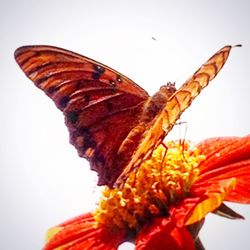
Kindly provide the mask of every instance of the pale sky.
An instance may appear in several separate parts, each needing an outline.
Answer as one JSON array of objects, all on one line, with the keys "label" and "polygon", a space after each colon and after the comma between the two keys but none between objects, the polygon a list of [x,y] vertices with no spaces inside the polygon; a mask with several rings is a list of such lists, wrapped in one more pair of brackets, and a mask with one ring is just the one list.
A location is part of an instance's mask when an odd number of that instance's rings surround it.
[{"label": "pale sky", "polygon": [[[250,46],[250,2],[240,0],[220,1],[216,0],[204,1],[131,0],[53,1],[9,0],[0,2],[0,52],[1,58],[0,63],[1,81],[0,106],[2,118],[0,124],[1,142],[0,153],[1,157],[0,192],[1,197],[0,220],[0,231],[1,249],[13,250],[18,249],[33,250],[42,248],[46,231],[50,227],[83,213],[90,211],[94,208],[99,195],[96,185],[96,175],[89,170],[88,162],[78,157],[77,152],[68,142],[68,131],[64,124],[62,115],[49,98],[34,86],[18,67],[13,58],[14,49],[23,45],[43,44],[57,46],[74,51],[99,61],[117,70],[126,75],[152,94],[168,81],[176,82],[178,88],[203,63],[218,50],[225,45],[243,44],[242,48],[233,49],[225,66],[217,77],[200,95],[182,117],[182,121],[188,122],[186,138],[198,142],[202,139],[215,136],[245,135],[250,133],[250,119],[249,115],[250,97],[249,70]],[[245,216],[246,221],[232,221],[213,215],[209,216],[201,233],[201,237],[207,250],[248,250],[250,233],[250,206],[233,205],[234,209]],[[177,139],[184,134],[185,129],[177,127],[169,137]],[[125,250],[134,249],[128,244],[119,248]]]}]

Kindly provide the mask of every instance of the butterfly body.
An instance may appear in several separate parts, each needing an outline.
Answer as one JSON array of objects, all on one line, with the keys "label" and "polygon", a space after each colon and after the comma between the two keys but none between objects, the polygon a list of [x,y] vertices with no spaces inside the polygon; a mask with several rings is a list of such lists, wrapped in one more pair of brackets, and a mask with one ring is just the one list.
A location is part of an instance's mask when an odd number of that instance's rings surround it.
[{"label": "butterfly body", "polygon": [[145,103],[144,104],[142,113],[140,119],[142,123],[146,123],[150,122],[154,119],[157,114],[159,114],[166,104],[168,100],[176,90],[175,85],[169,82],[165,85],[161,86],[160,90],[153,95],[154,96],[149,97]]},{"label": "butterfly body", "polygon": [[15,55],[16,61],[28,77],[53,100],[57,107],[64,113],[65,121],[70,133],[70,141],[77,149],[79,156],[86,158],[90,163],[91,169],[97,171],[99,176],[98,185],[120,186],[130,172],[137,169],[142,161],[147,158],[162,141],[185,109],[190,105],[192,101],[200,92],[218,73],[227,59],[232,46],[226,46],[221,49],[196,71],[194,75],[189,79],[176,91],[174,84],[169,83],[161,87],[157,93],[150,97],[144,89],[125,76],[105,65],[93,60],[70,51],[50,46],[25,46],[16,50]]}]

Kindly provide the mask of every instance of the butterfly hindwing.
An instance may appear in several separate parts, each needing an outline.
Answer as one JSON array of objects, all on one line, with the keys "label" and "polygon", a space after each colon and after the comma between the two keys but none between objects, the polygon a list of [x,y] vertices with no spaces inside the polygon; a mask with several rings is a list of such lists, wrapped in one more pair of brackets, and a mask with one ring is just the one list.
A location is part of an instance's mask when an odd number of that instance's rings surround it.
[{"label": "butterfly hindwing", "polygon": [[99,184],[106,184],[111,185],[121,170],[116,168],[115,157],[119,147],[131,129],[137,124],[142,105],[148,97],[147,92],[142,89],[131,80],[114,70],[100,63],[88,58],[66,50],[50,46],[25,46],[16,50],[15,54],[15,58],[19,65],[28,77],[53,100],[58,108],[64,112],[66,124],[69,129],[71,142],[76,148],[80,156],[86,158],[90,161],[91,168],[97,171],[99,175]]}]

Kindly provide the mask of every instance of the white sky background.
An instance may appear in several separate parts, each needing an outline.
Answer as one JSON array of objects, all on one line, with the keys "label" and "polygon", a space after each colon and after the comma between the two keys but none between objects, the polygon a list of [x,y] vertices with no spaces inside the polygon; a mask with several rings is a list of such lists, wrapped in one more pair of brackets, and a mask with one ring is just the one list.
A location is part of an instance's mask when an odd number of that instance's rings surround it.
[{"label": "white sky background", "polygon": [[[0,98],[1,120],[0,127],[1,139],[0,156],[1,154],[0,185],[1,202],[0,213],[0,235],[1,249],[24,249],[28,250],[41,249],[46,230],[50,227],[94,208],[97,195],[95,183],[97,177],[88,169],[88,162],[78,157],[76,151],[68,142],[68,131],[64,124],[62,115],[49,98],[36,88],[25,76],[14,61],[13,54],[16,48],[23,45],[46,44],[65,48],[85,55],[112,67],[131,78],[152,94],[168,81],[175,81],[178,88],[207,59],[224,45],[242,43],[244,47],[233,49],[226,65],[209,87],[204,90],[182,117],[182,121],[186,121],[188,130],[186,138],[198,141],[204,138],[215,136],[244,135],[250,133],[249,105],[250,101],[249,72],[250,42],[250,2],[241,0],[221,1],[214,0],[206,1],[139,1],[133,0],[93,1],[17,1],[9,0],[0,2],[0,63],[1,87]],[[208,250],[234,249],[249,250],[250,222],[250,206],[232,206],[246,217],[246,221],[232,221],[213,215],[209,216],[201,234],[202,240]],[[184,126],[180,135],[178,125],[173,138],[183,136]],[[133,249],[130,244],[119,249]]]}]

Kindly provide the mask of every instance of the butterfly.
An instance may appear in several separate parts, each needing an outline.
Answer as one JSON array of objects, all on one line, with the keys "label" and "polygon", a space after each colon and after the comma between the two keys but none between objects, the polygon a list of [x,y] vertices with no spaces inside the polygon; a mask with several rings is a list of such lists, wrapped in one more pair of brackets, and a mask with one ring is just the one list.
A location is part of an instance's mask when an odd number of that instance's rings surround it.
[{"label": "butterfly", "polygon": [[86,158],[90,163],[90,167],[98,173],[98,185],[118,186],[122,184],[130,172],[136,170],[144,160],[148,158],[172,128],[183,112],[200,92],[218,73],[226,62],[232,46],[225,46],[216,53],[204,64],[176,91],[175,84],[168,83],[160,88],[152,97],[142,88],[127,77],[111,68],[89,58],[67,50],[51,46],[42,46],[24,46],[17,49],[14,56],[18,64],[28,77],[53,100],[56,106],[63,112],[70,136],[70,141],[76,148],[80,157]]}]

